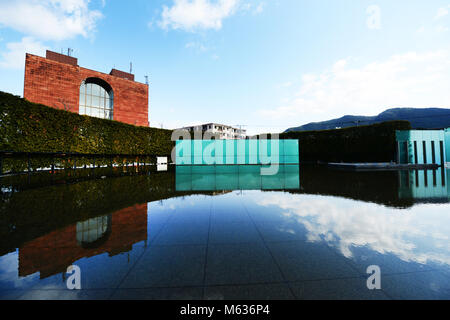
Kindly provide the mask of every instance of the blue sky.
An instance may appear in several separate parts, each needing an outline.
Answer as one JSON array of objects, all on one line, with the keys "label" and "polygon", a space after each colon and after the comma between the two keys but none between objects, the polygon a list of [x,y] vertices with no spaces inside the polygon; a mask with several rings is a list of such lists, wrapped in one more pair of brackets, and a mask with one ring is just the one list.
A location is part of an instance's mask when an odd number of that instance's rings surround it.
[{"label": "blue sky", "polygon": [[396,0],[377,1],[353,0],[136,0],[125,1],[106,0],[0,0],[0,90],[22,95],[23,89],[23,69],[25,52],[45,55],[45,48],[59,52],[64,48],[73,48],[81,66],[109,73],[113,67],[127,71],[131,61],[137,81],[145,82],[145,75],[150,76],[150,126],[171,128],[207,122],[216,122],[234,125],[246,125],[250,133],[279,132],[289,127],[350,114],[374,115],[390,107],[450,107],[450,1]]}]

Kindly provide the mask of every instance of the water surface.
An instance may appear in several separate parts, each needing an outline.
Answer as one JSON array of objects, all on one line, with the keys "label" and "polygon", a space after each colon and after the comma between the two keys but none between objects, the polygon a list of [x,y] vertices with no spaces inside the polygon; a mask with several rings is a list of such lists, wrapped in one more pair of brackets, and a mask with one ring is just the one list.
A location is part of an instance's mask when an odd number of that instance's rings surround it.
[{"label": "water surface", "polygon": [[[70,171],[53,175],[43,173],[38,175],[1,178],[0,237],[0,299],[307,299],[450,299],[450,234],[449,171],[353,172],[328,170],[320,167],[294,167],[283,167],[276,177],[261,177],[254,168],[242,168],[227,172],[220,168],[170,168],[168,172],[159,172],[149,168],[139,168],[139,172],[107,169]],[[71,291],[66,288],[67,268],[70,264],[80,266],[82,290]],[[368,276],[366,270],[369,265],[378,265],[382,271],[381,290],[368,290],[366,283]]]}]

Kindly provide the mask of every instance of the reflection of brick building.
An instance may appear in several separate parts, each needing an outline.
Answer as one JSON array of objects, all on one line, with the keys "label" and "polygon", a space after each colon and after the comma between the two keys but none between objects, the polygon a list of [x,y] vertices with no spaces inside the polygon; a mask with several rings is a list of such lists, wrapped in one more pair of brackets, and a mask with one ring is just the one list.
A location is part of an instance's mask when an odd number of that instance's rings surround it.
[{"label": "reflection of brick building", "polygon": [[93,235],[92,229],[88,229],[84,226],[88,221],[80,223],[55,231],[26,243],[19,250],[19,276],[24,277],[39,272],[42,279],[60,273],[65,273],[68,267],[81,258],[95,256],[107,252],[112,256],[132,250],[132,244],[147,240],[147,204],[142,204],[121,210],[108,216],[92,219],[89,221],[108,221],[104,228],[100,226],[97,239],[92,239],[92,246],[87,245],[79,240],[88,238]]},{"label": "reflection of brick building", "polygon": [[26,55],[25,70],[24,98],[32,102],[39,103],[55,108],[95,117],[110,119],[141,126],[148,126],[148,85],[133,81],[135,75],[114,69],[108,74],[87,69],[78,66],[78,59],[54,52],[48,51],[45,58],[29,54]]}]

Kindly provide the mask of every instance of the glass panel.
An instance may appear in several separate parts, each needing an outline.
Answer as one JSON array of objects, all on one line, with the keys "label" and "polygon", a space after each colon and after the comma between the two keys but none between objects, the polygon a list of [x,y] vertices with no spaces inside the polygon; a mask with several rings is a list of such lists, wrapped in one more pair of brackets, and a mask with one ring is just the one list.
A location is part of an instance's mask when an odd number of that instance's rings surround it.
[{"label": "glass panel", "polygon": [[100,105],[100,98],[97,96],[92,96],[92,106],[95,107],[99,107]]},{"label": "glass panel", "polygon": [[80,105],[83,105],[84,107],[85,103],[85,99],[86,97],[84,93],[81,93],[80,96]]},{"label": "glass panel", "polygon": [[89,106],[91,106],[92,101],[91,100],[91,95],[86,95],[86,104],[84,105]]},{"label": "glass panel", "polygon": [[96,96],[100,96],[101,88],[101,87],[95,84],[93,84],[93,88],[92,95]]},{"label": "glass panel", "polygon": [[104,118],[109,119],[113,119],[113,95],[102,87],[96,84],[89,83],[87,84],[82,84],[80,87],[80,94],[79,113],[88,115],[94,117]]}]

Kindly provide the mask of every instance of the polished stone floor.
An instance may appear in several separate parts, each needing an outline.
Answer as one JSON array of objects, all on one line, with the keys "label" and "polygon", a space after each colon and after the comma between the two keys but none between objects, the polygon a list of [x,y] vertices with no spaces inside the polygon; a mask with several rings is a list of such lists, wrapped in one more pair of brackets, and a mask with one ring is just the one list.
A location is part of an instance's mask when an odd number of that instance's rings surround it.
[{"label": "polished stone floor", "polygon": [[[259,167],[209,167],[187,168],[169,167],[167,172],[160,172],[154,168],[125,168],[66,171],[0,178],[0,299],[213,299],[368,299],[450,299],[450,170],[422,171],[359,172],[335,171],[313,166],[288,166],[281,168],[276,175],[267,177],[259,174]],[[369,290],[368,281],[377,275],[367,274],[368,267],[378,269],[380,289]],[[66,285],[79,275],[81,290],[69,290]],[[79,267],[79,274],[68,273],[68,266]]]},{"label": "polished stone floor", "polygon": [[[45,242],[26,243],[24,247],[0,257],[0,299],[249,299],[450,299],[449,234],[449,227],[441,224],[448,222],[449,205],[427,205],[406,211],[358,201],[330,197],[292,194],[282,192],[237,191],[223,194],[186,196],[148,203],[146,210],[147,223],[145,239],[114,250],[88,249],[93,253],[70,262],[72,245]],[[52,261],[38,261],[37,255],[43,254],[50,249],[56,266],[72,263],[80,267],[82,290],[69,291],[66,287],[67,274],[50,270],[61,270],[52,265]],[[369,275],[365,271],[369,265],[378,265],[381,270],[381,290],[368,290],[366,283]],[[111,234],[119,234],[119,240],[126,242],[125,235],[120,239],[121,225],[112,224]],[[62,230],[56,238],[61,239],[70,231]],[[49,275],[42,278],[44,268]],[[133,220],[133,209],[128,217]],[[435,211],[427,218],[425,213]]]}]

